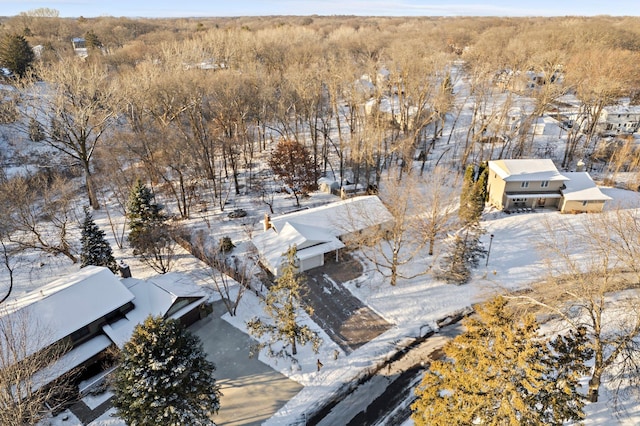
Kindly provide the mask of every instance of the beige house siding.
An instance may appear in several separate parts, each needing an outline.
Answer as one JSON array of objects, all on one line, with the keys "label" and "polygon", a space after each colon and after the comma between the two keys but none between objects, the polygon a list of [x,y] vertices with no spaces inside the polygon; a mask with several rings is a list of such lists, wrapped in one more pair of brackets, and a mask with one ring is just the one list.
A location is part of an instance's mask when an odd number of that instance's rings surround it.
[{"label": "beige house siding", "polygon": [[495,172],[489,171],[488,187],[489,199],[490,204],[501,210],[513,207],[514,203],[513,199],[508,199],[507,194],[522,194],[522,197],[518,197],[518,207],[534,208],[542,205],[545,207],[554,207],[558,206],[559,198],[547,198],[543,201],[538,197],[527,197],[527,194],[535,195],[538,194],[558,194],[563,184],[563,181],[546,181],[547,185],[543,186],[541,181],[524,181],[528,183],[524,185],[522,181],[504,182]]},{"label": "beige house siding", "polygon": [[582,201],[570,200],[564,199],[560,209],[562,213],[587,213],[602,212],[604,207],[605,201],[597,200]]},{"label": "beige house siding", "polygon": [[489,177],[487,185],[489,189],[487,189],[489,196],[489,203],[499,209],[503,209],[505,198],[504,196],[505,192],[505,186],[506,182],[499,177],[493,171],[489,171]]}]

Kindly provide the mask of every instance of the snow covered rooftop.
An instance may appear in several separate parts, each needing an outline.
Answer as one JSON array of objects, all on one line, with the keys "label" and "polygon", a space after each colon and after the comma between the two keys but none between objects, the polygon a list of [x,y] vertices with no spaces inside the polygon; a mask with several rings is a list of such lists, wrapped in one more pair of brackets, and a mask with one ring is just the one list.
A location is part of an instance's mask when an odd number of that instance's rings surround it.
[{"label": "snow covered rooftop", "polygon": [[563,197],[568,200],[589,201],[604,201],[613,199],[606,195],[600,190],[587,172],[567,172],[563,173],[569,180],[565,182],[565,189],[562,190]]},{"label": "snow covered rooftop", "polygon": [[333,236],[339,236],[365,229],[371,226],[391,221],[392,216],[376,195],[355,197],[314,208],[299,211],[275,217],[270,219],[271,223],[278,233],[287,222],[295,222],[298,226],[306,225],[329,230]]},{"label": "snow covered rooftop", "polygon": [[299,211],[269,219],[272,227],[266,231],[255,235],[252,240],[263,260],[273,273],[277,275],[277,269],[282,263],[283,259],[282,255],[294,244],[297,248],[297,256],[300,261],[345,247],[338,237],[391,221],[392,216],[377,196],[364,196],[351,198],[311,209]]},{"label": "snow covered rooftop", "polygon": [[181,298],[193,298],[194,302],[188,303],[188,308],[206,301],[206,297],[191,280],[180,274],[168,273],[156,278],[145,280],[133,278],[122,279],[123,284],[134,294],[134,309],[125,314],[125,318],[110,324],[104,325],[102,329],[109,338],[120,347],[131,337],[134,328],[145,320],[149,315],[158,316],[165,316],[174,304]]},{"label": "snow covered rooftop", "polygon": [[134,296],[109,269],[95,266],[87,266],[72,276],[61,278],[19,299],[9,302],[0,313],[2,320],[9,320],[17,326],[23,325],[29,327],[28,336],[32,345],[28,353],[33,353],[56,342],[88,325],[133,300]]},{"label": "snow covered rooftop", "polygon": [[277,270],[284,260],[283,254],[291,247],[295,245],[297,249],[296,255],[298,259],[303,261],[319,254],[326,253],[345,247],[345,245],[328,229],[309,225],[301,224],[297,222],[286,222],[281,232],[277,233],[274,228],[257,235],[253,238],[253,243],[262,255],[263,260],[271,267],[274,274],[277,274]]},{"label": "snow covered rooftop", "polygon": [[505,181],[565,181],[569,179],[562,175],[557,169],[552,160],[548,159],[507,159],[503,160],[488,161],[489,169],[494,172]]}]

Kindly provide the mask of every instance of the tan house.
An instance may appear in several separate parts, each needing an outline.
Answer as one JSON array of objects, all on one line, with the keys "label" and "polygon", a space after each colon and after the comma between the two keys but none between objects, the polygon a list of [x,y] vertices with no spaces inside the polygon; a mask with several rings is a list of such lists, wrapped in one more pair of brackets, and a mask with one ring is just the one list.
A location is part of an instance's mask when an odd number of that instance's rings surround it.
[{"label": "tan house", "polygon": [[508,160],[497,160],[488,162],[489,172],[487,190],[490,204],[501,210],[508,211],[517,211],[541,208],[555,208],[564,213],[593,212],[602,211],[605,202],[611,198],[602,193],[591,178],[586,172],[560,173],[550,159],[510,159]]},{"label": "tan house", "polygon": [[563,196],[560,207],[560,211],[564,213],[595,212],[602,212],[606,201],[611,200],[611,197],[603,194],[587,172],[568,172],[563,174],[570,179],[565,182],[565,186],[562,190]]}]

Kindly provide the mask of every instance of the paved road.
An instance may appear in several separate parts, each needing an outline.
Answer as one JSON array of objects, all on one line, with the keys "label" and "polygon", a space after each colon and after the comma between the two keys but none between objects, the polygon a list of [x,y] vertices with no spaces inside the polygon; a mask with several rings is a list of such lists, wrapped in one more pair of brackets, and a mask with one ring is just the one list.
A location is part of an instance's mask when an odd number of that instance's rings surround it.
[{"label": "paved road", "polygon": [[207,356],[216,366],[215,376],[223,394],[219,413],[214,419],[217,425],[258,425],[270,417],[299,392],[302,386],[276,371],[257,359],[248,357],[251,338],[219,317],[226,311],[221,301],[213,304],[214,313],[192,325],[189,330],[201,339]]},{"label": "paved road", "polygon": [[361,265],[351,258],[339,263],[327,258],[325,266],[305,272],[307,279],[305,289],[302,293],[305,303],[313,308],[312,318],[329,336],[338,345],[348,354],[390,329],[392,325],[350,293],[342,284],[343,280],[355,278],[361,274]]},{"label": "paved road", "polygon": [[387,426],[403,423],[410,415],[410,407],[404,405],[413,397],[413,389],[421,380],[424,369],[428,367],[429,361],[439,356],[439,350],[447,341],[461,332],[462,328],[458,323],[441,329],[440,333],[427,338],[400,358],[381,370],[345,397],[320,419],[314,419],[308,424],[315,424],[319,426],[345,425],[358,426],[383,424]]}]

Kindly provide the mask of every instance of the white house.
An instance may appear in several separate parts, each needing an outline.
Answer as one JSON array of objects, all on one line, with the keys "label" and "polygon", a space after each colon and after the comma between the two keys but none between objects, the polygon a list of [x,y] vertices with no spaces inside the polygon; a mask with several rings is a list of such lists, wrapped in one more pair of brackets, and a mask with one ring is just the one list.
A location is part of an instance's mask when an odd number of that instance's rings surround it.
[{"label": "white house", "polygon": [[601,134],[607,135],[628,134],[636,133],[640,128],[640,105],[617,105],[615,106],[608,106],[604,107],[597,124],[598,130]]},{"label": "white house", "polygon": [[326,255],[345,247],[346,239],[351,235],[373,228],[387,225],[393,220],[392,216],[376,195],[355,197],[318,207],[299,211],[271,218],[265,218],[265,231],[254,236],[252,241],[258,250],[261,264],[277,277],[283,261],[283,254],[291,247],[295,245],[299,262],[298,269],[303,271],[324,265],[324,259]]}]

